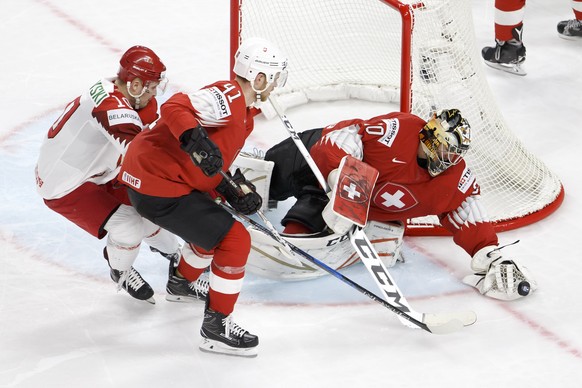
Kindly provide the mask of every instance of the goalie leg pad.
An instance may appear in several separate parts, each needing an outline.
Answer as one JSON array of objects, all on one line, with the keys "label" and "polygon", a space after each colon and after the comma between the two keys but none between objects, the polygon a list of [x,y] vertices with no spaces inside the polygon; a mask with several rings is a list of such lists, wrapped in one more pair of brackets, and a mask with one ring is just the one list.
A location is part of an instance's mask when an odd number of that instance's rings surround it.
[{"label": "goalie leg pad", "polygon": [[231,167],[232,170],[240,169],[245,178],[255,186],[255,192],[259,194],[263,200],[262,202],[261,211],[266,211],[268,205],[271,180],[274,164],[272,161],[267,161],[249,153],[240,153],[234,161]]},{"label": "goalie leg pad", "polygon": [[377,252],[380,259],[386,268],[393,267],[397,261],[405,262],[401,252],[405,227],[403,222],[386,222],[370,221],[364,230],[366,234],[370,236],[370,240],[373,244]]},{"label": "goalie leg pad", "polygon": [[313,232],[318,232],[323,230],[327,226],[322,216],[322,212],[328,202],[328,198],[324,191],[314,186],[306,186],[303,190],[296,202],[290,209],[281,221],[282,226],[286,226],[290,221],[299,223],[307,227]]}]

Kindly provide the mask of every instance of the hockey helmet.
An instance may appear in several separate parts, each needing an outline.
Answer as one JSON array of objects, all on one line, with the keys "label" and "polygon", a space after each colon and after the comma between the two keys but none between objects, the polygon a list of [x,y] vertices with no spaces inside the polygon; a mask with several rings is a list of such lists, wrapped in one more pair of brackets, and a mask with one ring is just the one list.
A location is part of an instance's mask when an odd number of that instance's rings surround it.
[{"label": "hockey helmet", "polygon": [[425,125],[419,134],[422,147],[428,159],[428,170],[430,175],[434,177],[441,173],[451,166],[459,163],[463,158],[470,146],[471,140],[471,129],[467,120],[462,117],[459,109],[447,109],[435,114]]},{"label": "hockey helmet", "polygon": [[166,67],[155,53],[147,47],[137,45],[128,49],[123,55],[120,60],[120,65],[117,76],[122,82],[130,82],[139,77],[145,84],[151,82],[158,82],[158,89],[163,92],[167,83],[165,75]]},{"label": "hockey helmet", "polygon": [[268,85],[277,80],[277,87],[283,87],[287,78],[287,58],[271,43],[263,38],[252,37],[244,40],[238,49],[235,55],[234,73],[239,76],[253,83],[259,73],[265,74]]}]

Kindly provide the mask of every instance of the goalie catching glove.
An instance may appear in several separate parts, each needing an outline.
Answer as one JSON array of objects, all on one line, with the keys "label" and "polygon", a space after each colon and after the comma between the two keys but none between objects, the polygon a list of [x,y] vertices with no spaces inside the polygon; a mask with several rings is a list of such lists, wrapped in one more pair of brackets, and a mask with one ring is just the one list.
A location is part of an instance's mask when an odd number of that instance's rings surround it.
[{"label": "goalie catching glove", "polygon": [[[250,215],[260,210],[262,203],[262,198],[256,191],[256,187],[251,182],[246,179],[240,169],[237,168],[235,174],[231,176],[232,181],[239,187],[235,187],[227,178],[224,178],[216,189],[219,193],[223,195],[227,202],[237,211],[245,215]],[[230,176],[230,171],[226,173]]]},{"label": "goalie catching glove", "polygon": [[505,301],[517,299],[526,296],[537,288],[537,284],[526,267],[520,265],[514,260],[504,258],[499,250],[504,247],[487,246],[475,253],[471,262],[471,267],[475,274],[464,277],[463,282],[478,289],[480,293],[486,296]]},{"label": "goalie catching glove", "polygon": [[222,169],[223,163],[222,155],[216,144],[209,139],[206,131],[200,124],[194,128],[189,129],[182,134],[180,138],[181,145],[181,149],[188,153],[193,163],[201,169],[205,175],[210,177],[215,175]]}]

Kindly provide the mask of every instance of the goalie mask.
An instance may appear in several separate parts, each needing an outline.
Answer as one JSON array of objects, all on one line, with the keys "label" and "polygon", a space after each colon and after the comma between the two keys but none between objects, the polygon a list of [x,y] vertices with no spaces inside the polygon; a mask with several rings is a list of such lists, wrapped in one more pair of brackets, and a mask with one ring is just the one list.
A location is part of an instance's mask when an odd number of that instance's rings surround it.
[{"label": "goalie mask", "polygon": [[469,123],[462,117],[459,110],[455,109],[444,110],[434,115],[425,125],[419,134],[422,148],[426,155],[428,160],[428,171],[431,176],[437,176],[451,166],[459,163],[463,158],[469,148],[471,140],[471,131]]},{"label": "goalie mask", "polygon": [[[235,54],[235,58],[234,73],[251,82],[254,91],[259,93],[267,89],[272,83],[276,81],[279,88],[285,85],[287,77],[287,58],[281,54],[277,48],[267,40],[252,37],[244,40]],[[259,73],[265,74],[267,82],[266,87],[262,90],[254,90],[254,81]]]}]

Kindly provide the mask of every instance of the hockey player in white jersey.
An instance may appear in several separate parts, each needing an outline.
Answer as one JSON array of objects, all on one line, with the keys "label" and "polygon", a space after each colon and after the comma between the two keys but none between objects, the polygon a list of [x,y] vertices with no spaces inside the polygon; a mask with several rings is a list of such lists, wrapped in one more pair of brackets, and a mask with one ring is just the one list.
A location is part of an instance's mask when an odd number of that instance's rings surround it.
[{"label": "hockey player in white jersey", "polygon": [[107,237],[104,256],[110,267],[110,276],[119,288],[123,288],[134,298],[154,303],[153,290],[133,267],[142,239],[154,250],[169,258],[179,252],[179,242],[175,236],[138,215],[128,200],[125,186],[118,184],[116,178],[121,160],[130,141],[149,124],[157,118],[157,107],[156,94],[163,91],[167,82],[165,75],[166,68],[160,59],[151,49],[141,46],[135,46],[128,49],[122,56],[117,77],[100,79],[67,105],[61,115],[50,128],[42,144],[35,172],[37,190],[47,206],[99,239]]}]

